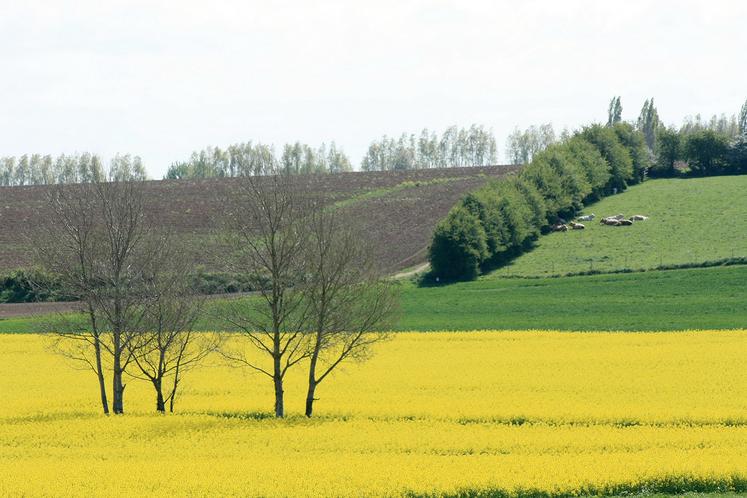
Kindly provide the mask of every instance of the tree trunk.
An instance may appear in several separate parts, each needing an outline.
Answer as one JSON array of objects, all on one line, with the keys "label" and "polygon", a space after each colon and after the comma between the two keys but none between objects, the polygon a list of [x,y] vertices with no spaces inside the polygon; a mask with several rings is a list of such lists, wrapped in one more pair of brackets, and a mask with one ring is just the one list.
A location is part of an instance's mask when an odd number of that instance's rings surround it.
[{"label": "tree trunk", "polygon": [[96,371],[98,379],[100,391],[100,395],[103,411],[105,415],[109,415],[109,409],[104,376],[101,358],[101,347],[99,339],[97,335],[94,340],[95,351]]},{"label": "tree trunk", "polygon": [[114,414],[123,414],[123,398],[124,386],[122,382],[122,375],[123,373],[121,365],[121,352],[115,344],[115,348],[113,362],[113,410]]},{"label": "tree trunk", "polygon": [[316,386],[316,382],[310,381],[309,383],[306,401],[305,415],[310,418],[313,413],[313,404],[315,400],[314,395],[315,390]]},{"label": "tree trunk", "polygon": [[156,392],[156,410],[160,413],[165,413],[165,402],[162,389],[162,384],[161,379],[156,379],[152,381]]},{"label": "tree trunk", "polygon": [[313,412],[314,395],[317,384],[315,370],[318,357],[318,349],[317,347],[310,359],[309,375],[308,380],[308,388],[306,400],[305,415],[310,418]]},{"label": "tree trunk", "polygon": [[123,398],[124,386],[122,382],[122,371],[115,371],[113,375],[113,414],[124,414],[123,405]]},{"label": "tree trunk", "polygon": [[179,366],[178,363],[176,368],[173,382],[173,386],[169,398],[169,408],[170,414],[174,412],[175,399],[179,381]]},{"label": "tree trunk", "polygon": [[274,374],[273,376],[275,392],[275,416],[278,418],[284,418],[284,401],[283,382],[280,359],[279,355],[274,357]]}]

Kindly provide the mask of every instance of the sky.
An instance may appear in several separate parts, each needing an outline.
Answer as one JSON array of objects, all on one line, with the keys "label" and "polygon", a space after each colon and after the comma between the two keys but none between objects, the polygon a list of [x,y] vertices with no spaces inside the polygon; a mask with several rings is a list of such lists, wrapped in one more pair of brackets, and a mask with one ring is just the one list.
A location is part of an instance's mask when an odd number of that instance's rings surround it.
[{"label": "sky", "polygon": [[417,133],[425,127],[440,132],[452,125],[478,124],[493,129],[499,144],[499,162],[505,158],[504,139],[515,128],[550,122],[559,130],[605,120],[610,97],[620,94],[625,120],[635,120],[646,98],[654,97],[662,120],[677,125],[688,115],[736,114],[747,97],[747,3],[739,0],[575,1],[456,1],[424,0],[236,1],[0,0],[0,156],[30,153],[57,154],[89,151],[109,158],[119,152],[141,156],[151,177],[162,178],[171,162],[187,159],[192,151],[251,140],[277,146],[297,140],[314,146],[335,141],[358,166],[370,142],[386,134]]}]

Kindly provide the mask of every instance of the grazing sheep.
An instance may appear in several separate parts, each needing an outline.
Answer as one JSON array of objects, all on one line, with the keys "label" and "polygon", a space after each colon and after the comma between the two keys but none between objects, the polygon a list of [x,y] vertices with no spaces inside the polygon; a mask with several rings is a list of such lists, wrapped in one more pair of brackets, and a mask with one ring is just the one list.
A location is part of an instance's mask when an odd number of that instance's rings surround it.
[{"label": "grazing sheep", "polygon": [[585,225],[584,225],[580,223],[571,222],[570,225],[571,229],[576,230],[581,230],[585,229]]},{"label": "grazing sheep", "polygon": [[644,221],[648,219],[649,218],[648,216],[640,215],[635,215],[630,218],[631,221]]},{"label": "grazing sheep", "polygon": [[560,223],[551,226],[551,230],[554,232],[567,232],[568,230],[568,226],[564,224]]},{"label": "grazing sheep", "polygon": [[580,221],[593,221],[595,217],[595,215],[593,212],[592,214],[578,217],[577,220]]}]

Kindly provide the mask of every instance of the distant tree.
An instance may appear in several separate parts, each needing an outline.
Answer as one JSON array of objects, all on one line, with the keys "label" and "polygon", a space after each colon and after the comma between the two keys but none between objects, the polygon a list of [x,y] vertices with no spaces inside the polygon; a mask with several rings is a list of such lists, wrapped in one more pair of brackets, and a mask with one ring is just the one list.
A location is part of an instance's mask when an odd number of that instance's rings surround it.
[{"label": "distant tree", "polygon": [[607,126],[611,127],[612,126],[622,121],[622,111],[621,100],[619,96],[612,98],[609,105],[608,112],[608,117]]},{"label": "distant tree", "polygon": [[[14,157],[8,157],[0,158],[0,185],[10,186],[23,185],[47,185],[58,184],[91,183],[104,180],[107,176],[99,156],[88,152],[74,155],[61,155],[53,159],[50,155],[43,156],[39,154],[23,155],[18,158]],[[116,156],[112,159],[110,169],[121,169],[125,166],[129,178],[136,179],[142,179],[146,177],[145,171],[139,158],[133,158],[129,156]],[[111,177],[116,177],[110,172]]]},{"label": "distant tree", "polygon": [[646,144],[651,153],[655,152],[656,142],[656,134],[661,125],[657,109],[656,109],[653,98],[652,98],[645,101],[637,121],[637,129],[643,133]]},{"label": "distant tree", "polygon": [[480,126],[473,125],[468,128],[449,127],[439,138],[427,129],[422,130],[418,139],[414,134],[403,134],[396,140],[385,135],[380,139],[371,143],[361,163],[361,169],[365,171],[380,171],[405,170],[434,167],[480,166],[494,164],[497,160],[497,152],[495,139],[492,133]]},{"label": "distant tree", "polygon": [[610,178],[610,166],[596,147],[581,136],[575,136],[564,142],[567,153],[571,155],[573,162],[579,166],[581,170],[585,175],[591,191],[583,201],[586,202],[599,200],[604,194],[604,190]]},{"label": "distant tree", "polygon": [[480,264],[488,257],[488,252],[485,231],[479,222],[479,218],[463,207],[459,206],[450,211],[446,218],[439,223],[435,230],[429,253],[432,270],[435,276],[446,280],[473,279],[478,275]]},{"label": "distant tree", "polygon": [[336,173],[352,171],[352,166],[348,158],[342,150],[338,148],[334,141],[332,141],[327,152],[327,165],[326,170],[330,173]]},{"label": "distant tree", "polygon": [[728,136],[709,129],[707,129],[689,134],[685,139],[684,148],[684,155],[692,174],[696,176],[700,176],[720,174],[728,170]]},{"label": "distant tree", "polygon": [[682,143],[681,136],[674,128],[667,128],[662,126],[659,130],[657,134],[656,156],[655,163],[651,171],[652,176],[663,177],[670,177],[676,175],[675,163],[682,158]]},{"label": "distant tree", "polygon": [[729,146],[728,158],[729,168],[730,172],[743,174],[747,172],[747,134],[742,134],[731,142]]},{"label": "distant tree", "polygon": [[248,142],[230,145],[225,149],[209,147],[200,151],[193,152],[189,160],[171,164],[165,178],[171,179],[230,177],[270,174],[279,168],[290,174],[334,173],[352,170],[349,158],[333,141],[328,148],[325,144],[315,149],[306,144],[298,142],[282,146],[280,157],[276,157],[273,147],[259,143]]},{"label": "distant tree", "polygon": [[580,134],[583,138],[595,146],[610,166],[610,178],[605,188],[605,194],[612,194],[615,190],[621,191],[627,188],[628,182],[633,178],[633,163],[629,153],[625,146],[621,144],[617,135],[611,127],[604,127],[600,125],[593,125],[583,129]]},{"label": "distant tree", "polygon": [[704,121],[699,113],[694,117],[689,116],[685,118],[684,122],[679,131],[681,135],[688,135],[706,130],[709,130],[725,136],[728,138],[734,138],[739,135],[739,124],[737,116],[733,115],[729,118],[725,114],[717,115],[713,115],[708,121]]},{"label": "distant tree", "polygon": [[643,182],[650,166],[650,152],[646,145],[645,139],[643,133],[637,130],[631,125],[625,122],[620,122],[612,127],[615,132],[620,143],[627,148],[629,154],[632,162],[633,174],[629,182],[632,184]]},{"label": "distant tree", "polygon": [[516,129],[508,136],[506,154],[509,162],[513,164],[526,164],[530,162],[534,156],[556,141],[555,133],[551,123],[548,123],[537,126],[531,126],[523,131]]},{"label": "distant tree", "polygon": [[738,123],[739,134],[745,136],[743,135],[747,135],[747,99],[742,106],[740,111]]}]

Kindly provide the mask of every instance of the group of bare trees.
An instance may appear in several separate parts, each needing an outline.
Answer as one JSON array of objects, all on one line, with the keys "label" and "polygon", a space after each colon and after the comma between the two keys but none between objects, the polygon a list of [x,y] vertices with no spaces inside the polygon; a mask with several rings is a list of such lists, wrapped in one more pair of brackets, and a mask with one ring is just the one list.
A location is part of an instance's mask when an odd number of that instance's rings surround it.
[{"label": "group of bare trees", "polygon": [[212,317],[240,333],[195,332],[196,324],[207,308],[205,298],[196,294],[190,283],[191,262],[187,253],[159,221],[157,212],[152,210],[142,181],[121,179],[114,176],[84,184],[55,186],[49,193],[50,214],[31,240],[39,264],[78,299],[78,313],[56,324],[56,349],[70,358],[85,363],[95,374],[103,412],[119,414],[124,413],[124,392],[129,379],[140,379],[153,385],[158,412],[172,411],[184,374],[214,352],[217,360],[243,365],[273,381],[276,417],[284,417],[284,381],[289,370],[298,365],[309,365],[306,415],[311,417],[318,385],[345,360],[366,358],[372,344],[386,337],[382,332],[395,312],[397,300],[391,284],[379,274],[366,241],[342,210],[297,187],[287,172],[272,169],[259,176],[240,177],[223,200],[226,218],[218,226],[215,237],[221,247],[217,261],[224,269],[251,276],[258,290],[256,295],[211,307]]},{"label": "group of bare trees", "polygon": [[440,137],[427,129],[423,129],[419,136],[403,134],[398,138],[385,136],[371,143],[361,163],[361,171],[391,171],[432,168],[494,165],[497,161],[496,139],[492,131],[474,124],[467,128],[461,128],[454,126],[447,128]]},{"label": "group of bare trees", "polygon": [[274,147],[260,143],[248,142],[231,145],[223,149],[219,147],[208,147],[198,152],[194,152],[187,161],[175,162],[170,166],[166,175],[166,179],[221,178],[263,174],[267,171],[280,171],[290,174],[334,173],[352,171],[352,166],[344,151],[333,142],[328,145],[323,143],[317,148],[298,142],[283,145],[279,158],[276,154]]},{"label": "group of bare trees", "polygon": [[517,128],[507,137],[506,148],[506,158],[510,164],[528,164],[534,157],[556,141],[556,135],[551,122],[537,126],[533,125],[523,131]]},{"label": "group of bare trees", "polygon": [[49,155],[33,154],[25,154],[17,157],[9,156],[0,158],[0,186],[49,185],[58,184],[87,183],[99,181],[104,181],[107,177],[122,180],[132,179],[141,180],[147,177],[142,161],[138,156],[116,154],[111,160],[108,169],[104,167],[101,159],[97,154],[83,153],[78,154],[60,155],[55,158]]}]

